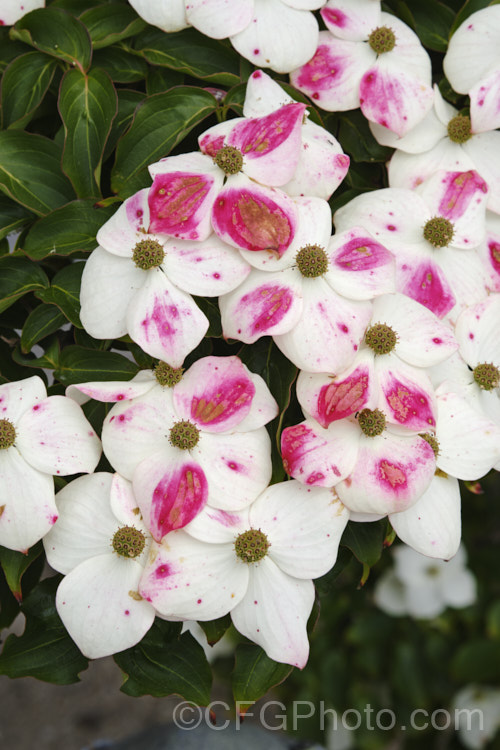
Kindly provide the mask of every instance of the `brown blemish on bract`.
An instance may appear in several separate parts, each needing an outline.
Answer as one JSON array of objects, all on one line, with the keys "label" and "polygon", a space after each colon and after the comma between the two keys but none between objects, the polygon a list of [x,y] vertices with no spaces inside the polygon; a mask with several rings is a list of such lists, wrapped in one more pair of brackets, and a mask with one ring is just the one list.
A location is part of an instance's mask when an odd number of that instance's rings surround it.
[{"label": "brown blemish on bract", "polygon": [[134,591],[130,590],[128,593],[128,594],[133,600],[138,601],[142,601],[143,599],[144,598],[140,595],[138,591]]},{"label": "brown blemish on bract", "polygon": [[5,504],[0,506],[0,518],[1,518],[5,509],[6,505]]}]

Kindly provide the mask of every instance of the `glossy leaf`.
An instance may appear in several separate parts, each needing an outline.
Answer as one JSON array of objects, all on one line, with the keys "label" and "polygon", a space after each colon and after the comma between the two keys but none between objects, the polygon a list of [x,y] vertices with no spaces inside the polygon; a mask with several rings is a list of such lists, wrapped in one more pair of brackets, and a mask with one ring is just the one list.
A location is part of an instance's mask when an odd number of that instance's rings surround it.
[{"label": "glossy leaf", "polygon": [[61,352],[57,369],[54,374],[56,378],[66,385],[97,380],[105,381],[116,380],[130,380],[139,370],[137,365],[118,353],[88,349],[76,345],[65,347]]},{"label": "glossy leaf", "polygon": [[285,680],[293,669],[290,665],[275,662],[268,657],[262,648],[254,644],[244,643],[237,646],[235,660],[235,665],[232,677],[232,689],[234,698],[238,705],[239,714],[244,716],[248,708],[271,689]]},{"label": "glossy leaf", "polygon": [[43,354],[37,357],[31,354],[23,355],[19,348],[15,349],[12,355],[14,361],[24,366],[45,370],[52,370],[57,368],[59,363],[60,349],[59,338],[55,335],[43,344],[44,350]]},{"label": "glossy leaf", "polygon": [[65,139],[62,163],[63,170],[70,179],[78,196],[82,198],[97,197],[101,195],[99,185],[103,152],[112,123],[117,111],[117,95],[109,76],[103,71],[96,69],[86,74],[78,70],[70,70],[64,76],[61,83],[59,98],[59,109],[64,126]]},{"label": "glossy leaf", "polygon": [[54,211],[36,222],[30,230],[23,244],[23,251],[31,258],[38,260],[54,255],[67,255],[77,252],[91,252],[97,246],[96,237],[97,231],[111,216],[116,210],[114,206],[98,207],[93,200],[76,200]]},{"label": "glossy leaf", "polygon": [[110,77],[112,81],[120,83],[130,83],[139,81],[146,77],[148,70],[147,64],[142,58],[132,54],[119,46],[111,46],[95,52],[93,56],[93,62],[94,66],[104,70]]},{"label": "glossy leaf", "polygon": [[88,30],[95,50],[111,45],[121,40],[139,33],[146,27],[146,23],[135,13],[131,6],[115,2],[101,5],[86,11],[80,15],[79,19],[85,25]]},{"label": "glossy leaf", "polygon": [[20,205],[0,193],[0,238],[2,239],[12,232],[19,230],[24,226],[31,222],[35,218],[33,214]]},{"label": "glossy leaf", "polygon": [[11,62],[6,69],[2,78],[1,91],[1,102],[2,128],[23,128],[29,123],[43,99],[52,81],[57,64],[55,60],[42,53],[34,51],[20,56]]},{"label": "glossy leaf", "polygon": [[211,93],[199,88],[179,87],[165,93],[146,98],[137,109],[131,126],[118,143],[115,163],[112,174],[112,189],[124,199],[151,182],[147,169],[148,165],[168,155],[173,148],[181,142],[194,126],[198,124],[215,111],[217,104]]},{"label": "glossy leaf", "polygon": [[35,213],[43,216],[74,198],[74,192],[70,182],[62,173],[60,168],[61,150],[57,144],[41,135],[12,130],[0,132],[0,189],[11,198]]},{"label": "glossy leaf", "polygon": [[42,543],[40,542],[29,550],[27,554],[20,552],[11,550],[4,547],[0,546],[0,564],[4,572],[7,583],[11,591],[19,602],[22,598],[21,579],[28,568],[37,557],[41,555],[43,548]]},{"label": "glossy leaf", "polygon": [[177,71],[161,67],[149,68],[146,80],[146,87],[147,95],[151,96],[158,93],[164,93],[174,86],[183,85],[185,81],[185,76]]},{"label": "glossy leaf", "polygon": [[24,353],[28,353],[38,341],[55,332],[63,325],[67,322],[66,316],[56,307],[50,304],[41,304],[30,313],[23,327],[21,338],[21,348]]},{"label": "glossy leaf", "polygon": [[113,121],[110,133],[107,140],[103,160],[107,160],[113,153],[119,139],[129,127],[137,107],[145,98],[142,92],[126,89],[117,89],[118,101],[118,109],[117,114]]},{"label": "glossy leaf", "polygon": [[415,29],[423,45],[434,51],[446,52],[448,44],[448,39],[451,27],[455,18],[455,14],[453,10],[443,3],[435,0],[407,0],[408,7],[411,12],[415,22]]},{"label": "glossy leaf", "polygon": [[49,286],[49,281],[43,270],[25,257],[8,255],[0,258],[0,312],[4,311],[17,300],[29,292],[33,291],[42,290]]},{"label": "glossy leaf", "polygon": [[348,547],[362,564],[372,567],[381,557],[386,527],[386,520],[382,518],[379,522],[363,523],[350,522],[345,530],[341,540],[342,545]]},{"label": "glossy leaf", "polygon": [[55,275],[51,282],[50,287],[37,295],[41,299],[46,303],[53,304],[57,306],[71,323],[77,327],[82,328],[79,316],[80,306],[79,296],[81,283],[81,278],[85,263],[72,263],[66,266]]},{"label": "glossy leaf", "polygon": [[211,646],[215,645],[224,635],[231,625],[231,616],[228,614],[215,620],[202,622],[199,623],[207,638],[207,642]]},{"label": "glossy leaf", "polygon": [[21,42],[12,40],[9,35],[10,27],[4,26],[0,26],[0,73],[6,68],[9,63],[17,57],[31,51],[29,47]]},{"label": "glossy leaf", "polygon": [[379,145],[372,134],[367,121],[360,111],[348,112],[348,116],[342,114],[339,119],[339,125],[338,138],[345,152],[357,162],[387,161],[393,153],[393,149]]},{"label": "glossy leaf", "polygon": [[12,28],[10,34],[12,39],[17,39],[49,55],[53,56],[77,67],[81,70],[87,70],[90,66],[92,51],[90,36],[84,25],[66,11],[57,8],[47,7],[30,12],[19,20]]}]

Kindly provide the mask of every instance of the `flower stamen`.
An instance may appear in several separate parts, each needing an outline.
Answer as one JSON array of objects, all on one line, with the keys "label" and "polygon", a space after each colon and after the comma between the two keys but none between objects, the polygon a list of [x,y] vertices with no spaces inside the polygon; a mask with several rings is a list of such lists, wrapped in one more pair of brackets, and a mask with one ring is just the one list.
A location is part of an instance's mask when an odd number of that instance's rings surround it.
[{"label": "flower stamen", "polygon": [[268,551],[270,544],[266,535],[259,529],[251,529],[244,532],[237,537],[235,541],[235,553],[239,559],[246,563],[254,563],[259,561],[265,557]]}]

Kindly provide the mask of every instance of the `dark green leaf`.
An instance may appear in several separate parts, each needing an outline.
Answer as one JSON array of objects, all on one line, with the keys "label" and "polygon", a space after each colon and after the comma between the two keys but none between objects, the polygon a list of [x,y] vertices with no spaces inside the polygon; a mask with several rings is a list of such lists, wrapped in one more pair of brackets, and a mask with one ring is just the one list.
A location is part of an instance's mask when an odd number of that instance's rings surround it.
[{"label": "dark green leaf", "polygon": [[28,353],[36,343],[51,334],[56,332],[59,328],[67,322],[66,316],[56,307],[50,304],[41,304],[30,313],[23,327],[21,338],[21,348],[24,353]]},{"label": "dark green leaf", "polygon": [[222,327],[219,308],[216,299],[195,296],[193,298],[196,303],[209,320],[209,327],[206,334],[206,337],[222,337]]},{"label": "dark green leaf", "polygon": [[350,551],[345,547],[339,546],[337,559],[330,571],[318,579],[315,580],[315,586],[320,596],[324,596],[330,593],[337,579],[351,561],[353,559]]},{"label": "dark green leaf", "polygon": [[0,26],[0,73],[4,70],[11,61],[23,54],[30,51],[30,47],[18,41],[12,41],[9,37],[10,27],[4,26]]},{"label": "dark green leaf", "polygon": [[275,662],[267,656],[263,649],[255,644],[239,644],[236,650],[235,665],[232,677],[232,687],[234,699],[238,703],[240,714],[244,715],[246,709],[264,695],[272,688],[284,681],[292,671],[293,667],[289,665]]},{"label": "dark green leaf", "polygon": [[0,673],[12,678],[30,676],[49,682],[63,685],[79,681],[79,673],[88,667],[88,662],[67,633],[57,613],[55,605],[55,592],[61,577],[57,576],[45,580],[38,584],[27,597],[22,607],[27,619],[24,633],[20,636],[11,635],[7,638],[0,659]]},{"label": "dark green leaf", "polygon": [[73,199],[74,193],[71,184],[62,173],[60,165],[61,150],[55,143],[40,135],[13,130],[0,132],[0,189],[12,199],[39,215],[44,215]]},{"label": "dark green leaf", "polygon": [[393,149],[379,145],[371,133],[368,122],[359,110],[340,116],[339,139],[345,152],[357,162],[362,162],[387,161],[393,153]]},{"label": "dark green leaf", "polygon": [[473,640],[461,646],[455,656],[452,662],[452,670],[456,678],[462,682],[473,682],[481,683],[496,682],[498,678],[498,666],[500,663],[500,641]]},{"label": "dark green leaf", "polygon": [[143,93],[127,89],[118,89],[117,93],[118,97],[118,111],[113,123],[106,145],[103,160],[107,160],[113,153],[119,139],[128,128],[132,120],[136,108],[145,98]]},{"label": "dark green leaf", "polygon": [[386,527],[386,521],[383,519],[379,521],[368,523],[363,523],[349,522],[345,530],[341,540],[341,544],[349,548],[360,562],[371,567],[381,558]]},{"label": "dark green leaf", "polygon": [[34,219],[34,215],[17,203],[6,197],[0,194],[0,238],[4,238],[10,233],[20,229]]},{"label": "dark green leaf", "polygon": [[210,38],[191,28],[175,33],[166,34],[158,29],[149,27],[135,39],[135,48],[150,64],[169,67],[182,73],[223,85],[232,86],[240,81],[239,70],[239,59],[237,53],[230,47],[219,41]]},{"label": "dark green leaf", "polygon": [[212,675],[203,650],[190,633],[182,634],[178,640],[162,642],[148,633],[138,645],[114,656],[115,661],[127,677],[120,690],[130,696],[151,695],[158,697],[176,694],[198,705],[205,705],[209,704]]},{"label": "dark green leaf", "polygon": [[118,143],[112,177],[112,189],[124,199],[151,182],[147,169],[148,165],[168,155],[173,148],[182,141],[192,128],[216,110],[217,104],[212,94],[200,88],[188,87],[177,87],[166,93],[146,98],[138,107],[130,128]]},{"label": "dark green leaf", "polygon": [[103,71],[94,68],[87,74],[75,69],[67,72],[61,82],[59,98],[59,110],[64,124],[65,138],[62,165],[63,170],[71,180],[77,194],[81,198],[99,197],[101,195],[99,186],[103,152],[112,123],[117,111],[117,95],[109,76]]},{"label": "dark green leaf", "polygon": [[54,59],[39,52],[33,51],[23,55],[12,61],[6,69],[2,78],[1,91],[1,100],[2,128],[23,128],[29,123],[44,97],[51,83],[57,64]]},{"label": "dark green leaf", "polygon": [[93,66],[103,69],[110,77],[114,82],[123,83],[130,83],[141,80],[146,77],[148,70],[147,63],[141,58],[132,54],[119,46],[112,46],[95,52],[93,56]]},{"label": "dark green leaf", "polygon": [[17,39],[61,60],[85,70],[90,66],[92,51],[90,36],[85,26],[67,12],[56,8],[49,7],[32,11],[20,19],[12,28],[10,34],[12,39]]},{"label": "dark green leaf", "polygon": [[486,622],[488,635],[492,638],[500,640],[500,601],[498,598],[490,607],[487,614],[487,618]]},{"label": "dark green leaf", "polygon": [[82,328],[79,316],[80,308],[79,296],[81,283],[81,278],[85,264],[84,262],[77,262],[66,266],[55,275],[51,282],[50,287],[37,295],[40,299],[46,303],[56,305],[63,313],[70,322],[77,327]]},{"label": "dark green leaf", "polygon": [[78,200],[69,203],[36,222],[29,232],[23,244],[23,251],[31,258],[39,260],[48,256],[57,255],[65,256],[77,252],[90,252],[97,246],[96,237],[97,231],[111,216],[115,211],[115,206],[110,206],[102,208],[96,206],[93,200]]},{"label": "dark green leaf", "polygon": [[151,96],[158,93],[163,93],[175,86],[183,85],[185,76],[178,72],[167,68],[157,67],[150,68],[146,79],[146,87],[147,95]]},{"label": "dark green leaf", "polygon": [[252,372],[259,374],[263,378],[277,401],[280,412],[289,404],[291,387],[297,376],[298,370],[281,352],[270,337],[263,337],[254,344],[243,346],[239,354],[242,361]]},{"label": "dark green leaf", "polygon": [[231,625],[231,616],[228,614],[215,620],[202,622],[199,623],[207,638],[207,642],[211,646],[215,645],[223,636]]},{"label": "dark green leaf", "polygon": [[0,566],[0,630],[10,626],[20,612],[19,604],[9,588],[2,568]]},{"label": "dark green leaf", "polygon": [[49,286],[49,280],[43,270],[26,258],[18,256],[7,255],[0,258],[0,312],[4,311],[18,299],[27,293],[32,291],[41,290]]},{"label": "dark green leaf", "polygon": [[146,27],[146,23],[141,19],[129,5],[113,2],[93,8],[80,15],[80,21],[85,25],[89,32],[94,50],[106,47],[130,36],[136,35]]},{"label": "dark green leaf", "polygon": [[[103,0],[53,0],[51,7],[64,10],[78,17],[91,8],[102,4]],[[103,1],[108,2],[108,0]]]},{"label": "dark green leaf", "polygon": [[27,554],[20,552],[11,550],[4,547],[0,546],[0,564],[4,572],[8,586],[18,601],[22,601],[21,579],[28,568],[37,557],[42,553],[43,546],[41,541],[29,550]]},{"label": "dark green leaf", "polygon": [[447,48],[450,29],[455,18],[455,14],[453,10],[441,2],[434,0],[407,0],[408,6],[414,18],[416,31],[423,45],[433,50],[445,52]]},{"label": "dark green leaf", "polygon": [[23,355],[19,349],[14,350],[12,357],[16,363],[29,367],[32,367],[44,369],[54,369],[58,366],[60,351],[59,338],[55,336],[44,343],[44,353],[38,357],[31,355]]},{"label": "dark green leaf", "polygon": [[116,380],[130,380],[138,371],[138,366],[125,357],[117,353],[113,352],[86,349],[77,345],[65,347],[62,351],[59,360],[59,364],[54,374],[64,385],[86,382],[97,380],[105,381]]}]

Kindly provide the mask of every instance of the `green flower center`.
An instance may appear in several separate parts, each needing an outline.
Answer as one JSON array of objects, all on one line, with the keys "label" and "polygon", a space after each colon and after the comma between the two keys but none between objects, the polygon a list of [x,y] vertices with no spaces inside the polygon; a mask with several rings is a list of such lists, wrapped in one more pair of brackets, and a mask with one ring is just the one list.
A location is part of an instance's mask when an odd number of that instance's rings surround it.
[{"label": "green flower center", "polygon": [[454,225],[447,219],[439,215],[428,220],[424,227],[423,235],[426,240],[436,248],[446,247],[451,243],[454,233]]},{"label": "green flower center", "polygon": [[142,270],[148,270],[160,266],[164,259],[165,255],[163,248],[159,242],[151,239],[139,241],[135,246],[133,252],[133,260],[136,266]]},{"label": "green flower center", "polygon": [[6,449],[10,447],[14,444],[16,436],[16,432],[13,424],[7,419],[0,419],[0,449]]},{"label": "green flower center", "polygon": [[111,543],[114,551],[119,555],[128,558],[133,558],[137,557],[143,552],[145,545],[145,535],[139,530],[132,526],[124,526],[117,530],[114,535]]},{"label": "green flower center", "polygon": [[378,323],[368,328],[365,334],[365,344],[369,347],[378,355],[390,353],[395,348],[397,341],[397,334],[389,325]]},{"label": "green flower center", "polygon": [[300,272],[304,277],[311,278],[315,278],[321,276],[327,271],[328,265],[328,258],[324,249],[317,245],[306,245],[297,252],[296,259],[296,264]]},{"label": "green flower center", "polygon": [[155,366],[154,373],[157,381],[161,386],[172,387],[179,383],[183,374],[183,368],[174,368],[165,362],[161,361]]},{"label": "green flower center", "polygon": [[357,416],[358,422],[361,429],[364,434],[369,437],[374,437],[380,435],[385,430],[386,421],[384,413],[378,409],[373,410],[367,409],[363,409]]},{"label": "green flower center", "polygon": [[240,150],[232,146],[223,146],[217,153],[214,159],[215,164],[227,175],[234,175],[241,171],[243,164],[243,157]]},{"label": "green flower center", "polygon": [[371,48],[375,51],[377,55],[391,51],[395,47],[396,39],[394,32],[391,28],[385,26],[376,28],[372,31],[368,39],[368,42]]},{"label": "green flower center", "polygon": [[447,128],[449,139],[456,143],[464,143],[469,140],[472,134],[471,131],[471,122],[469,116],[457,115],[449,121]]},{"label": "green flower center", "polygon": [[169,438],[171,445],[182,450],[189,450],[195,447],[199,440],[199,431],[195,424],[194,424],[188,420],[178,421],[171,429]]},{"label": "green flower center", "polygon": [[434,453],[435,457],[437,457],[439,453],[439,443],[436,437],[430,433],[423,433],[418,435],[425,440],[431,447]]},{"label": "green flower center", "polygon": [[473,376],[476,383],[484,390],[491,390],[500,385],[500,371],[496,366],[491,363],[483,363],[476,366],[473,371]]},{"label": "green flower center", "polygon": [[266,535],[261,530],[251,529],[244,532],[237,537],[235,541],[235,551],[237,556],[245,563],[254,563],[259,561],[265,557],[268,551],[270,545]]}]

